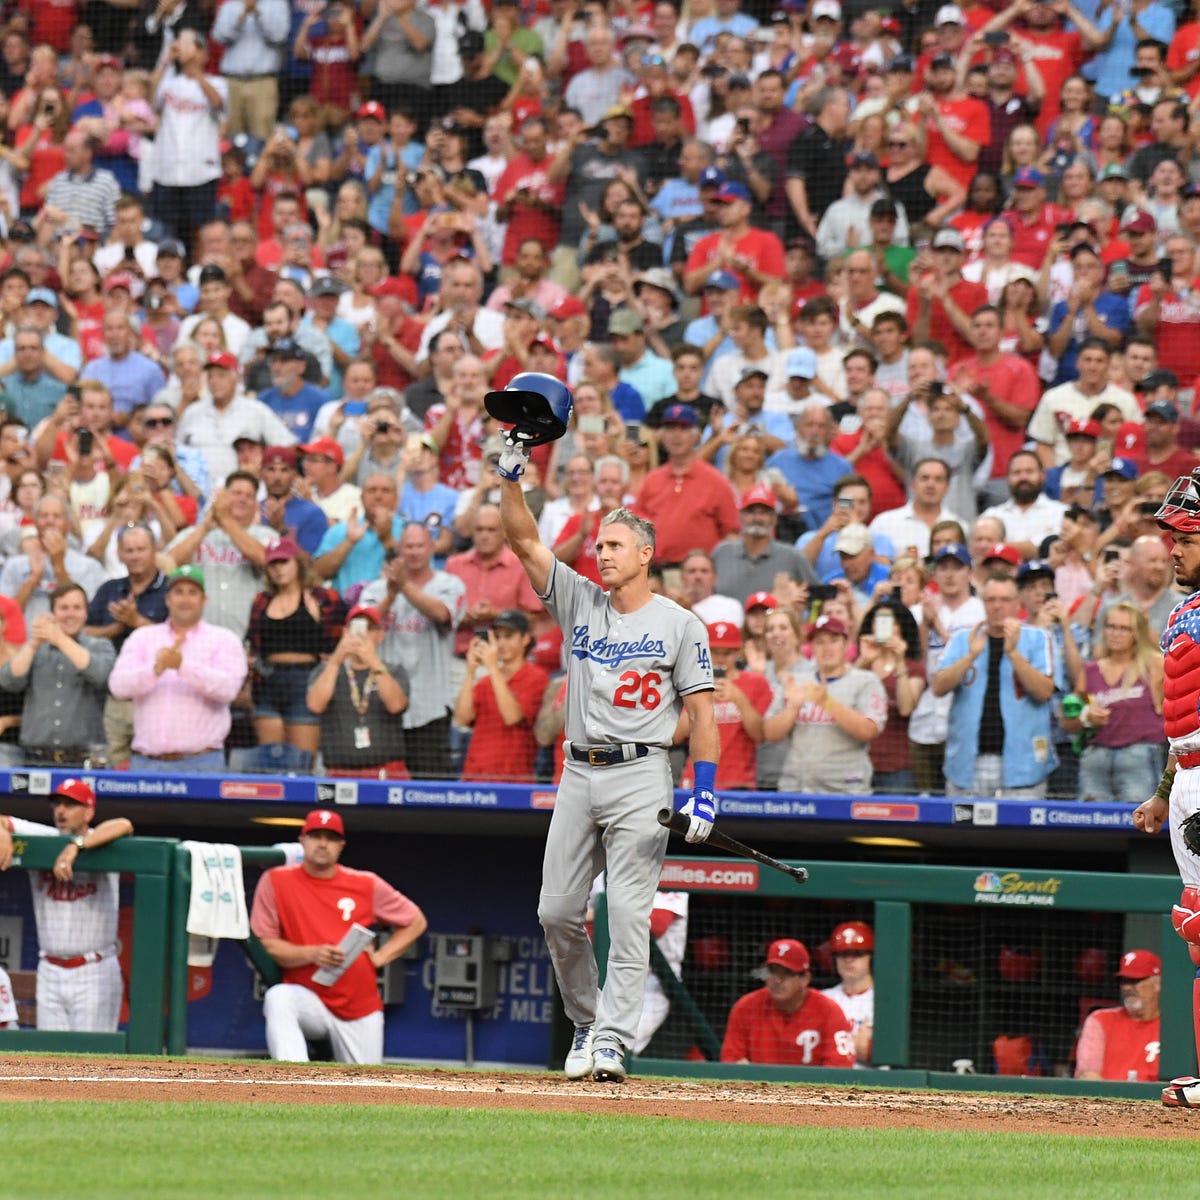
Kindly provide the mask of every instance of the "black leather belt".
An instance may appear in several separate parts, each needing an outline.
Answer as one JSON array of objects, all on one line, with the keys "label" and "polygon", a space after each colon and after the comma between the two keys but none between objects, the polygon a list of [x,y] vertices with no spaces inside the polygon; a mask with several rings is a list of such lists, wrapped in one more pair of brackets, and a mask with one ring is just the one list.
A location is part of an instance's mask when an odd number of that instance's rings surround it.
[{"label": "black leather belt", "polygon": [[570,743],[569,748],[571,756],[574,760],[587,763],[593,766],[610,766],[646,757],[650,752],[650,746],[643,744],[628,744],[613,746],[591,748]]}]

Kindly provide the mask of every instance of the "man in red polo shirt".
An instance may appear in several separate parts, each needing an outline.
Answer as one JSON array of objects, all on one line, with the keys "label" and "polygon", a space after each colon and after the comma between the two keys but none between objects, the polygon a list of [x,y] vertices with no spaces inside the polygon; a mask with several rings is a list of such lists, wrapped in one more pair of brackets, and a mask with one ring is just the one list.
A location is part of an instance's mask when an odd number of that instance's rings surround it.
[{"label": "man in red polo shirt", "polygon": [[601,521],[608,513],[623,505],[629,474],[628,464],[612,455],[597,460],[594,470],[595,493],[600,506],[596,509],[572,514],[565,523],[552,548],[555,557],[584,577],[602,586],[596,555],[596,539]]},{"label": "man in red polo shirt", "polygon": [[936,341],[946,347],[949,364],[953,365],[972,353],[970,316],[987,302],[986,286],[962,279],[961,269],[965,259],[965,242],[961,233],[954,228],[942,228],[933,236],[931,254],[919,254],[910,266],[908,274],[914,285],[909,292],[906,315],[912,334],[912,343]]},{"label": "man in red polo shirt", "polygon": [[744,303],[755,302],[761,286],[770,279],[784,279],[787,275],[784,248],[779,238],[773,232],[752,227],[749,220],[753,204],[748,189],[741,183],[725,182],[717,192],[718,214],[721,230],[702,238],[689,255],[684,269],[683,286],[688,295],[699,295],[710,273],[719,270],[731,272],[738,279],[740,299]]},{"label": "man in red polo shirt", "polygon": [[548,132],[545,119],[535,115],[520,125],[519,135],[522,152],[511,158],[494,187],[493,194],[497,204],[496,220],[508,223],[500,261],[505,266],[515,265],[519,248],[527,240],[533,240],[549,248],[558,244],[566,182],[550,183],[547,171],[552,160],[547,152]]},{"label": "man in red polo shirt", "polygon": [[961,391],[975,398],[984,409],[984,418],[993,452],[992,480],[999,481],[988,491],[997,497],[995,503],[1007,498],[1005,484],[1009,459],[1024,444],[1026,426],[1041,397],[1041,386],[1035,373],[1026,360],[1018,355],[1001,352],[999,348],[1003,330],[1001,313],[996,307],[985,305],[974,312],[971,319],[971,331],[974,354],[960,362],[952,376],[955,386]]},{"label": "man in red polo shirt", "polygon": [[1043,174],[1035,168],[1025,166],[1014,174],[1011,207],[1002,217],[1013,232],[1012,260],[1037,271],[1041,268],[1057,225],[1072,221],[1070,213],[1046,202]]},{"label": "man in red polo shirt", "polygon": [[638,514],[654,522],[657,535],[656,562],[662,565],[679,565],[691,550],[698,549],[710,553],[722,539],[739,534],[740,526],[735,496],[729,481],[720,471],[698,458],[697,451],[700,435],[694,410],[687,404],[672,404],[663,411],[659,440],[667,456],[667,462],[649,473],[643,484],[635,507]]},{"label": "man in red polo shirt", "polygon": [[926,89],[917,98],[918,115],[923,120],[927,138],[927,163],[941,167],[965,188],[971,185],[980,151],[991,141],[991,121],[989,111],[985,103],[957,89],[955,60],[950,54],[940,53],[932,59],[926,77]]}]

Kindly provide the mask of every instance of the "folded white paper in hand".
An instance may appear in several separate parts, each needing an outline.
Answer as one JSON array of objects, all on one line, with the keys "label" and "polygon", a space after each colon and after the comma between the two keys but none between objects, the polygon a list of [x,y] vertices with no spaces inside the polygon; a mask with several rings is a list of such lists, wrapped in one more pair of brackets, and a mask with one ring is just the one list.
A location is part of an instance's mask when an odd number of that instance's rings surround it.
[{"label": "folded white paper in hand", "polygon": [[345,957],[339,966],[324,966],[314,973],[311,981],[322,986],[330,986],[338,980],[366,947],[374,942],[374,932],[356,923],[349,928],[339,945]]}]

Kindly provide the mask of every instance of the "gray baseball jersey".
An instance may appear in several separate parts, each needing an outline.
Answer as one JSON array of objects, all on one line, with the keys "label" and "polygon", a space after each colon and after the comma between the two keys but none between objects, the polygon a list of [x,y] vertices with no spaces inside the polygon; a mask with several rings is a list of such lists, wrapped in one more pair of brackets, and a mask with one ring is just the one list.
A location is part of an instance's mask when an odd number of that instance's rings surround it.
[{"label": "gray baseball jersey", "polygon": [[634,613],[616,612],[606,591],[554,559],[547,592],[540,597],[564,632],[568,658],[565,736],[568,741],[591,746],[633,743],[670,747],[685,695],[714,687],[707,630],[698,617],[658,594]]},{"label": "gray baseball jersey", "polygon": [[[196,549],[193,560],[204,571],[206,582],[205,621],[230,629],[240,640],[245,638],[254,597],[263,587],[263,577],[258,568],[248,561],[229,535],[223,529],[217,528],[210,531]],[[265,547],[277,540],[279,535],[274,529],[259,523],[253,523],[245,529],[248,535]],[[168,550],[190,534],[184,529],[169,546]]]}]

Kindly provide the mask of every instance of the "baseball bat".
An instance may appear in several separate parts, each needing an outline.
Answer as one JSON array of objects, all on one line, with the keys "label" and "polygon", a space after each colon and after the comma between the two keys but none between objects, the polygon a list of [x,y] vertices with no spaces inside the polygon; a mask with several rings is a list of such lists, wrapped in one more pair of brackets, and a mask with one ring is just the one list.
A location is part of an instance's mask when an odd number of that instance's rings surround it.
[{"label": "baseball bat", "polygon": [[[787,874],[800,884],[805,883],[809,876],[805,867],[790,866],[729,836],[715,827],[704,843],[740,857],[747,858]],[[679,812],[666,807],[658,811],[657,817],[659,824],[682,836],[688,833],[690,818]]]}]

